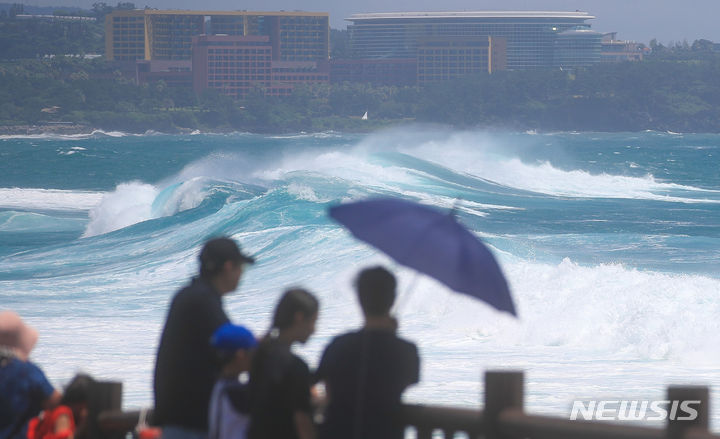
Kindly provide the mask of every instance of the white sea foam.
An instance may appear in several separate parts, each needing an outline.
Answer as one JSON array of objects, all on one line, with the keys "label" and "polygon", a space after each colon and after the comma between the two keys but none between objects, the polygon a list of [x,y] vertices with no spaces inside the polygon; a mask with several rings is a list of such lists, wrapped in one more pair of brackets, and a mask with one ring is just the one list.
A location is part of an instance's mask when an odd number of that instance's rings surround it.
[{"label": "white sea foam", "polygon": [[[419,141],[413,144],[400,143],[399,150],[435,162],[453,170],[494,182],[504,186],[553,196],[570,197],[647,199],[654,200],[691,203],[720,203],[716,195],[718,191],[659,181],[650,174],[640,177],[617,175],[602,173],[595,174],[582,169],[566,170],[560,169],[547,160],[534,163],[525,163],[518,158],[505,156],[498,141],[491,136],[474,133],[454,134],[444,138]],[[697,194],[698,198],[687,197],[688,193]],[[378,142],[388,142],[384,138]]]},{"label": "white sea foam", "polygon": [[328,151],[324,152],[308,151],[301,153],[287,154],[282,158],[266,164],[252,175],[261,180],[272,181],[284,179],[293,172],[312,172],[353,182],[369,188],[392,190],[396,189],[398,183],[410,183],[416,180],[403,167],[387,165],[373,161],[370,155],[371,151],[357,147],[343,151]]},{"label": "white sea foam", "polygon": [[210,193],[210,188],[213,183],[219,183],[205,178],[196,177],[184,182],[166,186],[161,189],[157,186],[139,182],[132,182],[120,184],[113,192],[105,194],[100,202],[90,212],[90,220],[82,237],[89,237],[107,233],[127,227],[148,220],[172,215],[199,206]]},{"label": "white sea foam", "polygon": [[88,210],[95,206],[102,198],[105,193],[99,192],[46,189],[20,188],[0,188],[0,208],[13,209],[40,210],[40,211],[51,210],[63,210],[67,211],[78,210]]},{"label": "white sea foam", "polygon": [[115,191],[106,194],[97,206],[90,211],[90,220],[83,236],[88,237],[106,233],[126,227],[152,218],[152,204],[158,192],[154,186],[138,182],[119,184]]},{"label": "white sea foam", "polygon": [[311,186],[302,184],[295,182],[291,182],[287,187],[287,192],[292,195],[296,196],[298,199],[313,202],[327,202],[331,200],[327,199],[324,200],[319,197]]},{"label": "white sea foam", "polygon": [[592,174],[583,170],[560,170],[547,161],[536,164],[526,164],[516,158],[495,163],[491,166],[477,164],[475,170],[467,169],[471,173],[506,186],[555,196],[574,197],[647,199],[691,203],[716,203],[720,201],[706,198],[690,198],[669,195],[674,191],[687,191],[710,194],[716,191],[702,189],[689,186],[659,182],[651,175],[640,177],[632,177],[602,173]]},{"label": "white sea foam", "polygon": [[[518,260],[504,264],[511,287],[515,293],[520,316],[520,325],[502,334],[498,330],[496,342],[500,344],[588,347],[597,352],[624,353],[631,357],[649,360],[670,359],[677,361],[698,361],[697,354],[705,357],[705,361],[720,360],[720,340],[712,335],[719,329],[717,320],[711,317],[720,311],[716,293],[720,288],[720,280],[699,275],[671,274],[627,268],[619,264],[579,265],[565,258],[561,263],[554,265]],[[489,325],[486,330],[493,331]]]},{"label": "white sea foam", "polygon": [[127,133],[118,131],[112,131],[94,130],[89,133],[66,134],[50,133],[28,134],[0,135],[0,140],[9,139],[7,140],[16,139],[29,139],[52,140],[82,140],[90,138],[107,136],[105,137],[125,137],[131,135]]}]

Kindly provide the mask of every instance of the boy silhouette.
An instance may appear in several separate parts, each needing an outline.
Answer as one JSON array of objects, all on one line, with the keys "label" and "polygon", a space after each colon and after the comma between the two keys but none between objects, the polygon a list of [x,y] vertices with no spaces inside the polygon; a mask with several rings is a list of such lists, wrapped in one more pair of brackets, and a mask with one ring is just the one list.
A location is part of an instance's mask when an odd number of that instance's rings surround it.
[{"label": "boy silhouette", "polygon": [[216,349],[222,366],[221,374],[213,389],[210,400],[209,413],[209,432],[208,439],[245,439],[247,426],[249,421],[249,397],[247,383],[240,383],[240,375],[250,370],[252,350],[257,346],[257,341],[251,332],[243,326],[236,325],[228,322],[216,330],[209,343]]}]

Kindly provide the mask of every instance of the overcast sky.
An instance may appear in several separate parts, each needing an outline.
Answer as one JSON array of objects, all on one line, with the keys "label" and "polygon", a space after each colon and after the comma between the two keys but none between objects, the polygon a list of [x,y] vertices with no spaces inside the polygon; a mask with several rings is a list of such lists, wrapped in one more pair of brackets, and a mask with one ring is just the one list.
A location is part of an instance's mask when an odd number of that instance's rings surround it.
[{"label": "overcast sky", "polygon": [[[523,10],[587,11],[598,18],[590,21],[593,29],[602,32],[618,31],[618,38],[648,43],[652,37],[663,43],[704,38],[720,43],[720,0],[492,0],[301,0],[133,0],[137,7],[147,6],[164,9],[229,10],[241,9],[262,11],[277,10],[299,10],[330,13],[331,28],[345,29],[347,23],[344,19],[355,13],[413,11],[432,11]],[[118,0],[18,0],[27,4],[44,6],[48,5],[89,7],[94,1],[103,1],[114,6]]]}]

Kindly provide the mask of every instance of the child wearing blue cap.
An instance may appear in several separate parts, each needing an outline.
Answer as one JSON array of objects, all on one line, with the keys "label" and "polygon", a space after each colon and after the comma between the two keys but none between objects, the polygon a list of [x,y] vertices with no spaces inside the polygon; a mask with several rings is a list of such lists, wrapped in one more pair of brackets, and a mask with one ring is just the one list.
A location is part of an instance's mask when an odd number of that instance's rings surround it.
[{"label": "child wearing blue cap", "polygon": [[225,323],[217,329],[211,338],[210,343],[217,353],[222,366],[221,375],[213,389],[209,407],[209,430],[208,439],[245,439],[247,425],[249,421],[249,406],[247,384],[240,381],[240,377],[243,372],[249,371],[251,362],[251,352],[257,345],[257,341],[251,332],[244,327],[230,323]]}]

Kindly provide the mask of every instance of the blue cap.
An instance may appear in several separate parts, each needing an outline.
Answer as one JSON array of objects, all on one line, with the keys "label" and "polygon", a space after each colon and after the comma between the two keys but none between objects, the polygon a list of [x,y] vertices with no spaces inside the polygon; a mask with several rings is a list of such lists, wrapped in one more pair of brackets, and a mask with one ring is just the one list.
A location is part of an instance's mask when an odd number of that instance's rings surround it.
[{"label": "blue cap", "polygon": [[210,342],[212,346],[218,349],[232,351],[243,349],[247,350],[257,346],[257,341],[251,332],[243,326],[233,324],[228,322],[218,328],[211,337]]}]

